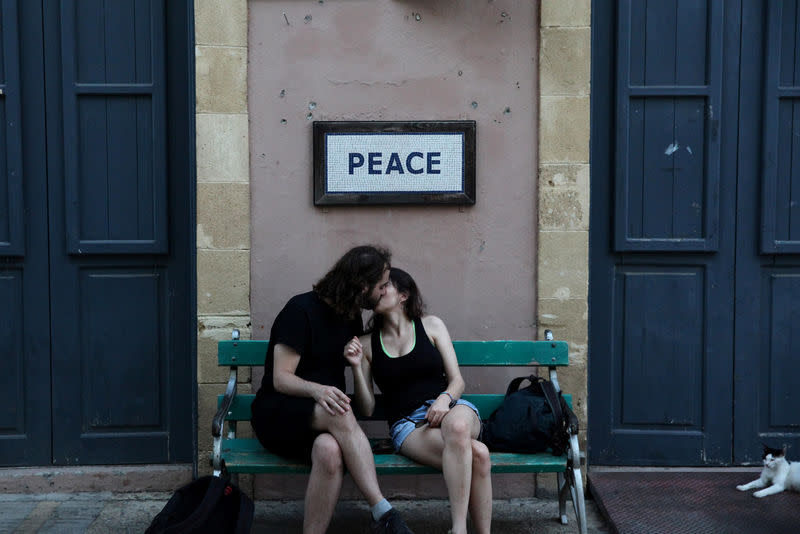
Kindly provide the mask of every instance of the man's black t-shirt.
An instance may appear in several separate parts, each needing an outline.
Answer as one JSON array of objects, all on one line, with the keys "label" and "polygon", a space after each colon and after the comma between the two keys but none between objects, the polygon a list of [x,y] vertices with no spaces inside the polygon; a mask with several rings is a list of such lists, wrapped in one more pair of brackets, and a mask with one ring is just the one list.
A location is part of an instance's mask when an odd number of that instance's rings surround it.
[{"label": "man's black t-shirt", "polygon": [[300,361],[295,373],[298,377],[308,381],[335,386],[344,392],[345,384],[344,371],[347,364],[343,356],[344,345],[354,336],[362,334],[362,318],[348,319],[340,316],[313,291],[292,297],[276,318],[271,330],[269,344],[265,362],[265,372],[258,395],[274,393],[273,378],[274,348],[276,344],[288,345],[300,355]]},{"label": "man's black t-shirt", "polygon": [[252,406],[252,426],[259,440],[265,448],[279,454],[309,459],[312,442],[319,433],[311,429],[311,417],[316,402],[313,398],[289,396],[275,391],[273,383],[274,347],[278,344],[289,346],[301,356],[295,372],[296,376],[308,381],[334,386],[344,392],[345,388],[344,370],[347,364],[343,354],[345,344],[354,336],[361,335],[363,327],[361,318],[350,319],[340,316],[323,300],[312,291],[292,297],[279,314],[272,326],[262,382]]}]

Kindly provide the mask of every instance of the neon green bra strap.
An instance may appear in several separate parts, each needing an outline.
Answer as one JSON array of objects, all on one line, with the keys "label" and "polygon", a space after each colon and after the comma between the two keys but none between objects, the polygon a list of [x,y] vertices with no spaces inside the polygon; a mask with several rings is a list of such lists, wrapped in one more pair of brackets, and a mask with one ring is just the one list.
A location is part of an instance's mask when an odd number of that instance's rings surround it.
[{"label": "neon green bra strap", "polygon": [[[398,354],[397,356],[390,356],[384,345],[381,332],[379,332],[379,338],[381,345],[382,350],[383,350],[385,355],[390,358],[395,358],[403,355]],[[416,342],[416,338],[415,321],[412,321],[412,329],[413,341],[411,349],[409,350],[407,354],[413,351],[415,347]]]}]

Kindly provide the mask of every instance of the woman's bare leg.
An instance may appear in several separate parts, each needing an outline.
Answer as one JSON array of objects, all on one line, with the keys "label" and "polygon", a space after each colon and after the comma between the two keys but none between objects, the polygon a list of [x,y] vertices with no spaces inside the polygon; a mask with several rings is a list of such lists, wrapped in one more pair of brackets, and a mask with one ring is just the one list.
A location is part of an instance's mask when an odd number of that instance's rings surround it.
[{"label": "woman's bare leg", "polygon": [[474,526],[479,534],[489,534],[491,529],[492,503],[491,463],[489,451],[485,444],[473,438],[472,443],[472,478],[470,490],[469,507]]},{"label": "woman's bare leg", "polygon": [[[454,534],[466,534],[466,522],[468,507],[473,501],[471,495],[473,486],[474,440],[478,435],[480,423],[474,412],[466,406],[457,405],[445,417],[440,428],[433,429],[425,426],[412,432],[405,441],[400,452],[416,461],[442,469],[448,490]],[[475,525],[484,532],[482,524],[490,525],[491,515],[491,483],[489,474],[485,468],[489,463],[488,454],[480,458],[480,471],[477,501],[482,509],[476,514],[473,510],[473,520],[480,520]],[[487,483],[488,485],[488,514],[487,509]]]}]

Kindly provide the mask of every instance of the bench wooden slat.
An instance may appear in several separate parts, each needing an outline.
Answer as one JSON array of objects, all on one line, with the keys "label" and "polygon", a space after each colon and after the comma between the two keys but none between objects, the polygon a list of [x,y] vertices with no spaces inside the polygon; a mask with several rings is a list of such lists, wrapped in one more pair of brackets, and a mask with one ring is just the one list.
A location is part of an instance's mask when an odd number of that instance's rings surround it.
[{"label": "bench wooden slat", "polygon": [[525,366],[532,365],[555,366],[568,366],[568,344],[564,341],[454,341],[453,343],[460,366]]},{"label": "bench wooden slat", "polygon": [[[255,438],[238,438],[231,440],[226,440],[223,449],[227,470],[232,473],[310,473],[310,465],[301,461],[287,459],[265,451]],[[536,454],[491,453],[492,473],[522,473],[563,472],[566,468],[565,456],[553,456],[548,452]],[[377,454],[375,458],[376,469],[379,474],[425,474],[440,473],[437,469],[418,464],[412,460],[397,454]]]},{"label": "bench wooden slat", "polygon": [[[563,341],[453,341],[460,366],[505,366],[514,365],[525,366],[529,365],[562,366],[568,365],[568,344]],[[219,365],[259,366],[264,364],[268,345],[268,340],[240,340],[238,341],[219,341],[218,346],[218,359]]]},{"label": "bench wooden slat", "polygon": [[237,341],[227,340],[218,342],[218,364],[229,366],[235,365],[244,366],[260,366],[264,365],[268,346],[268,340],[241,340]]},{"label": "bench wooden slat", "polygon": [[[491,413],[499,406],[505,396],[501,394],[464,394],[463,398],[475,404],[483,418],[488,418]],[[232,405],[226,420],[241,421],[249,421],[251,418],[251,405],[255,397],[255,394],[237,394],[233,401]],[[362,420],[384,420],[381,404],[381,395],[376,395],[377,406],[375,414],[371,418],[358,417]],[[563,395],[570,408],[572,405],[572,396],[568,394]],[[224,395],[218,395],[218,408],[221,404]]]},{"label": "bench wooden slat", "polygon": [[[249,421],[251,418],[251,404],[255,398],[255,394],[237,394],[233,401],[226,420],[239,421]],[[499,394],[464,394],[463,398],[475,404],[482,416],[486,417],[493,412],[502,401],[504,396]],[[374,415],[370,417],[365,417],[359,416],[359,420],[385,420],[382,407],[382,397],[379,393],[376,397],[376,409]],[[221,405],[224,395],[218,395],[218,400],[217,407]]]}]

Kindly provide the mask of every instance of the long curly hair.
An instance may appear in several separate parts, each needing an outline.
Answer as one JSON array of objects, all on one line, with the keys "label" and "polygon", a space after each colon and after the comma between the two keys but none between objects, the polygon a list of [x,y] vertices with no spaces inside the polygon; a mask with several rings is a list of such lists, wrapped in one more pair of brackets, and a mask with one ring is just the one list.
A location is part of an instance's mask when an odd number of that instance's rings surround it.
[{"label": "long curly hair", "polygon": [[[389,277],[390,283],[396,288],[399,293],[405,294],[407,298],[403,305],[404,311],[408,318],[413,321],[423,316],[426,310],[426,306],[418,287],[411,275],[405,271],[396,267],[391,267]],[[383,317],[375,312],[367,323],[367,332],[379,331],[383,323]]]},{"label": "long curly hair", "polygon": [[390,267],[391,252],[387,249],[372,245],[363,245],[352,248],[341,257],[326,275],[313,286],[314,293],[329,302],[337,314],[353,319],[359,315],[365,286],[368,292],[380,281],[386,269]]}]

